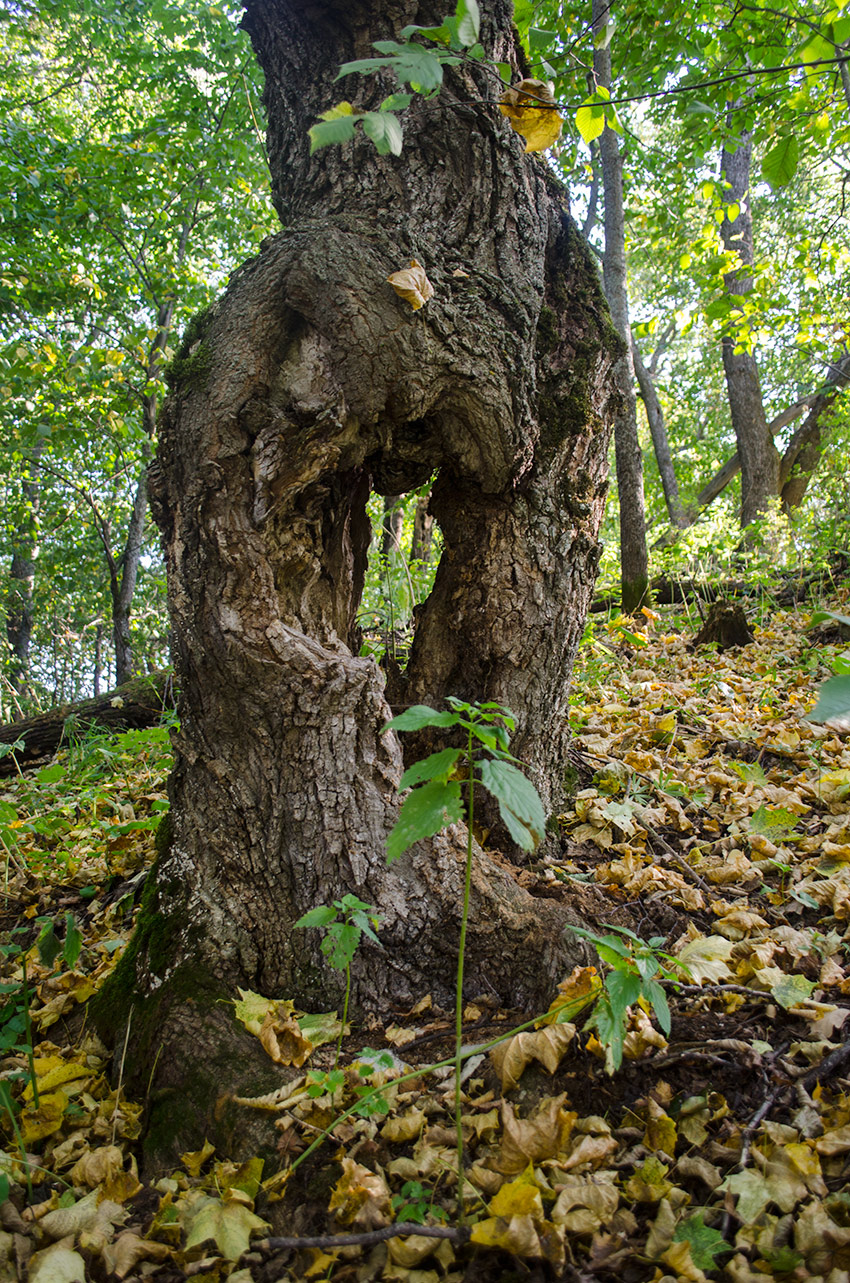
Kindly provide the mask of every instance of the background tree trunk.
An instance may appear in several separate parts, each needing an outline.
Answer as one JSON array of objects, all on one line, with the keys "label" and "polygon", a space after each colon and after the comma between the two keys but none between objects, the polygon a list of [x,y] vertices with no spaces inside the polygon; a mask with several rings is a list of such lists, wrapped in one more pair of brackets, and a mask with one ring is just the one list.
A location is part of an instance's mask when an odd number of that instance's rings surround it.
[{"label": "background tree trunk", "polygon": [[10,567],[9,603],[7,610],[7,636],[11,653],[8,673],[11,686],[19,694],[28,686],[30,667],[30,647],[34,616],[34,593],[40,496],[40,471],[44,442],[40,440],[31,451],[29,472],[22,484],[22,510],[16,533],[15,546]]},{"label": "background tree trunk", "polygon": [[[597,569],[608,443],[607,404],[613,338],[592,263],[545,164],[529,156],[496,107],[476,103],[491,94],[486,68],[466,65],[450,78],[439,100],[418,101],[407,115],[404,155],[380,158],[365,139],[309,157],[307,127],[343,94],[360,106],[377,105],[390,86],[359,79],[335,87],[337,67],[407,23],[439,21],[441,6],[408,0],[362,3],[249,0],[245,21],[265,74],[274,201],[286,229],[242,269],[181,354],[183,376],[163,411],[158,465],[150,476],[151,503],[165,540],[181,717],[173,782],[173,838],[152,876],[140,929],[97,1013],[99,1024],[116,1023],[130,987],[138,994],[133,1026],[141,1080],[157,1055],[152,1143],[161,1153],[229,1124],[215,1099],[228,1083],[263,1085],[227,1004],[238,984],[322,1010],[340,1000],[340,975],[327,969],[313,934],[291,931],[303,911],[352,891],[381,912],[383,949],[362,950],[352,967],[356,1002],[384,1012],[430,991],[438,1002],[451,1003],[460,910],[462,826],[419,846],[387,869],[384,842],[397,813],[402,746],[380,728],[391,714],[378,666],[356,655],[356,618],[370,540],[367,495],[409,492],[438,472],[431,504],[445,539],[434,590],[418,614],[411,662],[394,700],[439,703],[446,694],[504,701],[520,718],[516,744],[552,808],[563,798],[569,676]],[[563,911],[520,890],[509,868],[477,849],[468,969],[471,991],[489,990],[509,1003],[547,1003],[553,981],[578,953],[563,940]],[[420,312],[397,297],[385,278],[415,258],[426,267],[437,294]],[[495,0],[484,19],[481,38],[489,57],[516,62],[508,0]]]},{"label": "background tree trunk", "polygon": [[[638,434],[634,368],[632,354],[625,244],[625,221],[623,191],[623,161],[616,132],[606,125],[599,139],[604,207],[605,247],[603,262],[604,289],[614,325],[624,344],[614,370],[614,379],[620,397],[614,425],[616,470],[620,513],[620,538],[622,610],[631,614],[643,604],[648,590],[648,564],[642,455]],[[612,80],[610,46],[594,51],[594,71],[597,84],[610,90]],[[609,0],[592,0],[594,28],[605,27],[613,7]]]},{"label": "background tree trunk", "polygon": [[[732,423],[736,438],[741,467],[741,525],[745,526],[765,512],[771,499],[778,496],[780,458],[765,414],[757,363],[751,352],[737,350],[736,334],[726,333],[722,340],[722,352]],[[724,279],[728,294],[742,296],[752,291],[753,279],[750,270],[754,261],[753,227],[749,193],[753,135],[744,131],[738,139],[724,146],[721,161],[721,178],[727,186],[723,198],[725,204],[738,204],[739,212],[735,220],[725,219],[721,228],[724,247],[738,256],[742,268],[727,273]]]}]

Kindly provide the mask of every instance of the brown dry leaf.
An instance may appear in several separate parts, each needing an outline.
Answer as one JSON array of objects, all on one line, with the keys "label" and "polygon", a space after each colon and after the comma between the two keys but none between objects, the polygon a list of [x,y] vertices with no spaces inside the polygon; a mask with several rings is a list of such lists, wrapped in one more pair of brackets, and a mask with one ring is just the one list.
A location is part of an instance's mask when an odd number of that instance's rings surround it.
[{"label": "brown dry leaf", "polygon": [[557,1186],[558,1196],[550,1215],[554,1224],[563,1226],[566,1232],[572,1235],[590,1234],[609,1222],[617,1210],[619,1203],[619,1193],[614,1183],[614,1174],[603,1173],[599,1175],[568,1175],[559,1180]]},{"label": "brown dry leaf", "polygon": [[428,278],[424,268],[414,258],[410,263],[410,267],[396,272],[387,277],[388,281],[399,296],[409,302],[413,310],[419,310],[435,293],[433,286]]},{"label": "brown dry leaf", "polygon": [[366,1230],[375,1229],[390,1223],[392,1219],[392,1210],[389,1191],[383,1178],[348,1157],[343,1157],[342,1162],[343,1174],[333,1189],[328,1210],[334,1211],[340,1224]]},{"label": "brown dry leaf", "polygon": [[584,1135],[573,1147],[570,1153],[566,1158],[561,1160],[561,1166],[567,1171],[577,1171],[583,1169],[593,1170],[602,1166],[618,1147],[617,1142],[612,1135]]},{"label": "brown dry leaf", "polygon": [[141,1261],[163,1262],[173,1251],[168,1245],[143,1238],[129,1230],[121,1233],[113,1244],[109,1244],[103,1249],[102,1258],[109,1276],[122,1279]]},{"label": "brown dry leaf", "polygon": [[389,1142],[404,1143],[409,1142],[419,1136],[425,1124],[426,1116],[423,1109],[410,1108],[402,1114],[393,1116],[385,1123],[380,1132],[381,1137]]},{"label": "brown dry leaf", "polygon": [[71,1171],[71,1181],[76,1185],[93,1189],[123,1170],[123,1153],[118,1146],[105,1146],[90,1151],[78,1160]]},{"label": "brown dry leaf", "polygon": [[500,110],[510,121],[514,129],[526,139],[526,153],[544,150],[554,145],[561,133],[562,119],[555,107],[554,84],[526,77],[516,85],[505,90],[500,105]]},{"label": "brown dry leaf", "polygon": [[668,1044],[667,1040],[661,1032],[654,1027],[649,1017],[638,1005],[631,1009],[629,1020],[629,1028],[624,1036],[623,1051],[624,1058],[630,1060],[636,1060],[642,1057],[649,1049],[654,1048],[662,1050],[667,1048]]},{"label": "brown dry leaf", "polygon": [[314,1044],[302,1032],[294,1016],[288,1015],[283,1017],[273,1010],[266,1016],[259,1033],[260,1042],[267,1053],[275,1063],[286,1066],[291,1065],[300,1069],[314,1049]]},{"label": "brown dry leaf", "polygon": [[523,1032],[491,1049],[490,1056],[496,1070],[500,1077],[502,1092],[507,1092],[517,1086],[524,1070],[533,1058],[541,1063],[551,1075],[555,1072],[576,1032],[576,1026],[565,1023],[546,1026],[540,1030]]},{"label": "brown dry leaf", "polygon": [[512,1105],[504,1100],[501,1107],[503,1132],[499,1157],[495,1165],[498,1170],[506,1174],[517,1173],[524,1170],[529,1164],[556,1157],[565,1150],[576,1116],[574,1112],[564,1110],[563,1106],[567,1095],[563,1093],[556,1097],[544,1098],[528,1118],[518,1120]]},{"label": "brown dry leaf", "polygon": [[421,1034],[421,1030],[413,1028],[401,1026],[397,1024],[390,1024],[384,1031],[384,1037],[387,1042],[394,1046],[402,1046],[414,1040]]},{"label": "brown dry leaf", "polygon": [[433,1253],[439,1240],[421,1235],[412,1234],[403,1238],[396,1238],[388,1241],[388,1253],[390,1262],[407,1270],[413,1270],[426,1258]]},{"label": "brown dry leaf", "polygon": [[809,1276],[828,1276],[833,1271],[846,1272],[850,1266],[850,1228],[840,1226],[834,1222],[820,1202],[810,1202],[796,1218],[794,1229],[794,1246],[804,1257]]},{"label": "brown dry leaf", "polygon": [[712,1191],[718,1188],[723,1180],[720,1169],[697,1155],[685,1155],[678,1160],[676,1167],[676,1174],[683,1179],[699,1179]]}]

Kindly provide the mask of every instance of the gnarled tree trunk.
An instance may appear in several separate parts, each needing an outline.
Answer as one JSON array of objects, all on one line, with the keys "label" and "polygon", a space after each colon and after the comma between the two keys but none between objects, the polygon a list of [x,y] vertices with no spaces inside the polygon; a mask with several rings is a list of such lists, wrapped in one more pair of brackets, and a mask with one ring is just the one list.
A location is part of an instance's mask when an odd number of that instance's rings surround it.
[{"label": "gnarled tree trunk", "polygon": [[[464,832],[458,827],[386,867],[385,841],[396,815],[403,746],[380,728],[392,714],[379,667],[359,655],[356,618],[369,544],[367,495],[408,492],[438,472],[431,503],[446,545],[432,594],[419,612],[410,665],[394,700],[439,703],[445,695],[500,700],[519,716],[518,748],[552,810],[563,799],[569,675],[596,572],[608,442],[607,393],[613,338],[593,266],[545,164],[531,157],[493,104],[487,70],[470,64],[450,75],[441,97],[410,108],[402,157],[379,157],[366,139],[309,157],[307,128],[344,93],[358,106],[375,106],[391,87],[360,78],[335,87],[337,67],[406,24],[438,21],[441,5],[416,1],[248,0],[245,22],[265,72],[274,201],[286,230],[264,244],[178,354],[178,383],[164,410],[158,463],[150,479],[151,505],[164,535],[182,719],[173,785],[173,836],[149,886],[142,926],[99,1016],[102,1026],[128,982],[136,989],[137,1064],[157,1059],[154,1082],[156,1147],[166,1150],[225,1127],[225,1112],[213,1116],[217,1093],[251,1076],[226,1000],[238,984],[322,1010],[340,1001],[340,976],[325,966],[315,933],[292,932],[303,911],[350,891],[379,908],[383,949],[364,949],[354,961],[355,999],[362,1006],[385,1011],[426,993],[450,1004],[457,952]],[[569,956],[561,911],[519,889],[508,867],[477,849],[468,969],[470,991],[493,990],[510,1003],[544,1003]],[[427,268],[436,296],[418,312],[396,296],[386,278],[414,258]],[[508,2],[495,0],[483,22],[482,41],[489,57],[516,62]]]}]

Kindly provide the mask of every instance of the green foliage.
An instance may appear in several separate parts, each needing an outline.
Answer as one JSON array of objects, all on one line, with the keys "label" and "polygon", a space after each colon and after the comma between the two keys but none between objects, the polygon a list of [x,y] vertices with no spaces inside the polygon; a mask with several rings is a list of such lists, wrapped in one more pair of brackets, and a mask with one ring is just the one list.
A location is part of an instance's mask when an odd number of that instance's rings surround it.
[{"label": "green foliage", "polygon": [[[483,51],[478,43],[480,16],[477,0],[458,0],[454,15],[447,15],[441,25],[429,27],[410,25],[402,29],[403,42],[388,39],[372,43],[379,56],[346,62],[340,68],[337,79],[353,74],[393,73],[401,86],[408,85],[413,93],[395,93],[383,101],[377,111],[358,111],[348,102],[343,102],[323,113],[318,123],[310,128],[311,155],[325,146],[348,142],[355,136],[356,126],[362,123],[363,131],[373,142],[379,154],[401,155],[403,143],[402,125],[394,112],[408,108],[414,94],[430,97],[440,92],[444,67],[458,64],[467,56],[477,60],[483,59]],[[431,43],[426,46],[419,42],[423,39]]]},{"label": "green foliage", "polygon": [[850,674],[845,673],[839,676],[834,676],[823,683],[819,688],[817,704],[810,716],[813,721],[824,722],[835,720],[847,721],[850,716]]},{"label": "green foliage", "polygon": [[659,951],[665,937],[654,937],[645,942],[628,929],[609,925],[607,930],[616,934],[601,935],[569,924],[566,928],[575,935],[592,943],[608,969],[605,975],[602,989],[585,1028],[594,1029],[605,1052],[606,1069],[612,1074],[621,1067],[630,1006],[641,1001],[653,1012],[665,1034],[670,1034],[671,1016],[665,992],[657,976],[667,980],[674,980],[683,968],[671,955]]},{"label": "green foliage", "polygon": [[374,929],[378,927],[380,920],[375,909],[350,893],[328,906],[318,906],[305,914],[293,925],[297,928],[319,928],[325,931],[321,947],[331,966],[338,970],[347,971],[364,935],[380,947],[380,943]]},{"label": "green foliage", "polygon": [[[405,773],[400,783],[400,789],[413,788],[401,807],[398,821],[388,837],[388,859],[395,859],[416,842],[435,834],[463,817],[461,785],[475,779],[475,769],[479,772],[478,782],[497,800],[501,817],[514,841],[525,850],[531,851],[539,844],[545,834],[545,816],[537,791],[517,768],[508,748],[515,723],[512,713],[497,704],[471,704],[448,696],[449,710],[439,712],[427,706],[413,706],[387,723],[384,729],[410,732],[430,728],[441,729],[458,728],[468,741],[467,750],[444,749],[418,762]],[[462,756],[467,771],[466,780],[457,779],[457,765]],[[481,752],[487,755],[476,761]]]},{"label": "green foliage", "polygon": [[[324,935],[320,946],[331,966],[345,973],[345,991],[343,1013],[336,1048],[333,1073],[336,1073],[346,1026],[351,990],[351,963],[364,936],[382,948],[375,931],[379,925],[380,919],[375,909],[350,893],[326,906],[317,906],[302,916],[294,925],[297,929],[316,928],[323,930]],[[321,1091],[334,1091],[338,1083],[331,1087],[329,1079],[321,1078],[313,1082],[313,1088],[321,1087]]]},{"label": "green foliage", "polygon": [[461,1114],[462,1015],[465,944],[469,913],[475,805],[475,783],[479,783],[497,800],[501,817],[516,843],[530,851],[542,841],[545,831],[545,814],[535,787],[518,771],[508,750],[516,722],[511,712],[496,702],[470,703],[449,695],[449,710],[438,711],[424,705],[412,706],[386,724],[383,729],[410,732],[432,729],[460,731],[465,740],[465,749],[441,749],[405,771],[398,788],[412,787],[387,842],[387,857],[390,862],[415,843],[458,821],[463,815],[461,788],[466,785],[467,848],[456,983],[455,1018],[455,1107],[459,1217],[463,1221],[464,1141]]}]

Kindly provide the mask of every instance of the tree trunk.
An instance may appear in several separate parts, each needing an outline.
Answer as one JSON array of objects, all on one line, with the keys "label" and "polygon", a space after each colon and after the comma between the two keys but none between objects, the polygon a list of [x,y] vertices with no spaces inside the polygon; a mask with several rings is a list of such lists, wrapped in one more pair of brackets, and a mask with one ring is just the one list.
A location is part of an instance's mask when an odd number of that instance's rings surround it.
[{"label": "tree trunk", "polygon": [[646,368],[632,337],[631,346],[634,369],[647,417],[669,517],[672,525],[677,528],[683,528],[688,524],[681,502],[663,412],[650,371]]},{"label": "tree trunk", "polygon": [[433,516],[430,512],[430,494],[418,498],[415,510],[410,552],[410,563],[420,562],[425,563],[430,562],[433,538]]},{"label": "tree trunk", "polygon": [[[607,124],[599,140],[603,184],[605,247],[603,262],[604,289],[614,325],[624,344],[614,370],[614,380],[620,397],[614,423],[616,471],[620,514],[620,539],[622,611],[633,613],[644,603],[648,588],[648,570],[642,454],[638,437],[635,374],[632,357],[625,244],[625,222],[623,192],[623,163],[617,135]],[[610,47],[594,51],[594,70],[597,84],[611,90],[611,60]],[[593,0],[593,21],[595,28],[604,27],[611,13],[611,0]]]},{"label": "tree trunk", "polygon": [[7,636],[11,652],[8,674],[11,687],[20,694],[28,685],[30,665],[30,650],[34,612],[33,599],[37,550],[38,518],[40,491],[40,459],[45,445],[42,440],[33,448],[28,474],[22,484],[22,514],[15,536],[15,545],[10,568],[9,603],[7,613]]},{"label": "tree trunk", "polygon": [[[164,535],[181,718],[172,783],[173,839],[156,867],[138,935],[96,1012],[99,1025],[115,1024],[130,986],[138,996],[132,1023],[141,1083],[156,1058],[152,1146],[161,1154],[240,1123],[214,1105],[225,1087],[267,1082],[226,1004],[240,984],[320,1011],[340,1002],[341,976],[326,966],[315,934],[291,931],[303,911],[352,891],[379,909],[383,947],[361,949],[352,965],[355,1002],[383,1012],[430,993],[451,1005],[457,954],[465,831],[458,825],[386,867],[385,840],[397,814],[402,745],[380,729],[391,715],[380,669],[356,653],[356,615],[366,569],[369,493],[404,494],[438,471],[432,502],[445,545],[433,592],[421,609],[401,700],[439,704],[446,694],[502,701],[520,718],[516,742],[552,810],[564,799],[568,680],[597,569],[608,441],[607,405],[613,338],[595,271],[545,163],[529,156],[496,107],[477,105],[491,82],[476,63],[451,72],[439,100],[417,101],[406,115],[404,155],[379,157],[366,139],[309,156],[307,128],[344,93],[358,105],[376,105],[390,89],[363,78],[334,86],[338,66],[409,23],[439,22],[441,5],[405,0],[365,3],[336,0],[248,0],[245,22],[265,73],[274,202],[286,228],[240,271],[180,354],[182,378],[164,407],[150,502]],[[476,848],[468,987],[526,1007],[549,1002],[552,982],[578,955],[563,939],[563,911],[520,890],[509,868]],[[419,312],[395,295],[386,278],[414,258],[427,268],[436,296]],[[507,0],[493,0],[481,27],[488,56],[517,63]]]},{"label": "tree trunk", "polygon": [[[722,340],[722,353],[732,424],[736,438],[741,467],[741,523],[744,527],[766,511],[770,501],[778,496],[780,459],[765,413],[757,364],[751,352],[737,350],[736,334],[725,333]],[[724,280],[728,294],[743,297],[753,289],[753,279],[750,270],[754,261],[753,226],[749,192],[752,149],[752,134],[744,131],[737,140],[737,148],[733,150],[734,141],[724,146],[721,161],[721,178],[727,186],[723,199],[726,204],[738,204],[739,212],[734,220],[724,219],[721,230],[725,250],[736,253],[742,268],[727,273]]]},{"label": "tree trunk", "polygon": [[828,412],[840,393],[850,381],[850,354],[844,354],[831,364],[825,385],[812,400],[807,417],[793,435],[783,454],[780,467],[781,498],[784,510],[789,514],[801,503],[813,474],[820,460],[824,445],[824,421]]}]

